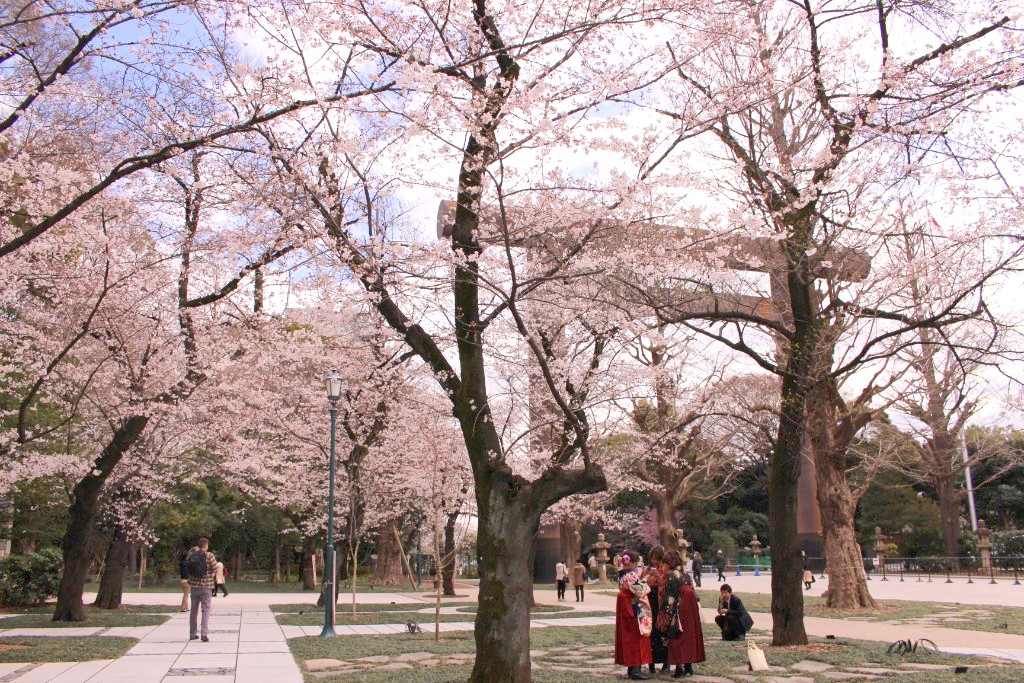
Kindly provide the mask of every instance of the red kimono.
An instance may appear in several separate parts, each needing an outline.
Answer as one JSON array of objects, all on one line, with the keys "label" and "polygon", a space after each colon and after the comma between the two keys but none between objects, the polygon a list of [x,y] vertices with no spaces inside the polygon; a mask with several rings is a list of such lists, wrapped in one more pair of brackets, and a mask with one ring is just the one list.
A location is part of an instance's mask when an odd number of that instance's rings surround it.
[{"label": "red kimono", "polygon": [[694,589],[690,584],[675,580],[670,576],[668,583],[668,591],[675,589],[678,596],[678,615],[679,633],[677,637],[668,639],[668,665],[682,665],[706,661],[704,641],[699,605]]},{"label": "red kimono", "polygon": [[642,635],[633,606],[634,595],[626,583],[620,579],[620,589],[617,597],[616,608],[615,641],[615,664],[632,668],[653,662],[650,635]]}]

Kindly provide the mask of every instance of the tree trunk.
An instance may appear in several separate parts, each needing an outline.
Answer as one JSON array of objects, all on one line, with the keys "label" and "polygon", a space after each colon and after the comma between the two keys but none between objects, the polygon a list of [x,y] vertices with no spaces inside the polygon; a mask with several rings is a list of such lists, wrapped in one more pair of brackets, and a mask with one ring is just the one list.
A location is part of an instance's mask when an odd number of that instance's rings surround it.
[{"label": "tree trunk", "polygon": [[807,430],[814,455],[818,505],[821,513],[822,528],[829,583],[825,596],[827,607],[845,610],[869,608],[877,609],[878,605],[869,592],[854,523],[856,503],[847,478],[847,446],[857,429],[849,415],[843,415],[843,424],[839,425],[838,391],[828,378],[824,377],[831,362],[831,357],[820,359],[819,380],[812,392],[808,403]]},{"label": "tree trunk", "polygon": [[137,442],[148,422],[149,417],[137,415],[129,418],[119,427],[101,454],[93,463],[93,467],[74,487],[67,529],[62,541],[62,550],[64,567],[59,587],[53,621],[85,621],[85,616],[82,601],[90,555],[87,551],[99,506],[99,497],[105,481],[127,451]]},{"label": "tree trunk", "polygon": [[671,504],[667,495],[661,492],[652,491],[651,496],[655,505],[657,517],[659,543],[667,550],[672,550],[677,548],[677,542],[675,520],[675,509]]},{"label": "tree trunk", "polygon": [[530,682],[531,668],[529,649],[530,609],[532,594],[530,553],[522,551],[531,547],[538,528],[539,516],[523,510],[526,505],[522,500],[493,489],[484,482],[479,482],[477,492],[479,504],[478,561],[480,570],[479,607],[475,623],[476,659],[470,679],[472,683]]},{"label": "tree trunk", "polygon": [[281,582],[281,541],[280,536],[275,536],[273,544],[273,554],[272,571],[270,579],[270,583],[275,585]]},{"label": "tree trunk", "polygon": [[582,558],[582,525],[580,521],[576,519],[564,521],[560,524],[560,558],[566,563],[567,567],[571,567],[577,560]]},{"label": "tree trunk", "polygon": [[961,510],[960,497],[955,488],[953,474],[943,473],[939,475],[933,475],[933,481],[939,501],[941,530],[942,530],[945,552],[953,566],[958,566],[957,556],[958,544],[961,533],[960,514]]},{"label": "tree trunk", "polygon": [[442,560],[443,564],[442,573],[443,595],[450,597],[455,596],[454,579],[455,575],[456,555],[455,535],[456,529],[456,523],[458,518],[459,512],[457,511],[446,516],[444,531],[444,548]]},{"label": "tree trunk", "polygon": [[772,572],[771,576],[773,629],[773,646],[802,645],[808,642],[803,622],[802,561],[797,536],[797,482],[799,475],[801,451],[800,446],[804,420],[804,401],[800,399],[792,377],[787,375],[783,380],[781,417],[778,436],[769,475],[769,516]]},{"label": "tree trunk", "polygon": [[401,551],[396,540],[398,533],[395,523],[390,523],[378,534],[377,551],[378,558],[372,582],[376,585],[397,586],[402,584],[402,560]]},{"label": "tree trunk", "polygon": [[[302,570],[302,581],[304,590],[319,590],[315,579],[313,565],[316,550],[315,543],[315,539],[306,537],[303,541]],[[236,576],[240,569],[236,568]]]},{"label": "tree trunk", "polygon": [[838,458],[833,454],[824,456],[817,454],[817,467],[818,499],[820,505],[829,585],[825,595],[827,607],[845,610],[869,608],[877,609],[878,605],[868,590],[860,547],[857,542],[854,521],[856,505],[846,479],[845,458]]},{"label": "tree trunk", "polygon": [[118,529],[114,533],[108,549],[97,595],[93,605],[103,609],[118,609],[121,604],[125,573],[131,559],[132,544],[128,543],[124,538],[124,534]]}]

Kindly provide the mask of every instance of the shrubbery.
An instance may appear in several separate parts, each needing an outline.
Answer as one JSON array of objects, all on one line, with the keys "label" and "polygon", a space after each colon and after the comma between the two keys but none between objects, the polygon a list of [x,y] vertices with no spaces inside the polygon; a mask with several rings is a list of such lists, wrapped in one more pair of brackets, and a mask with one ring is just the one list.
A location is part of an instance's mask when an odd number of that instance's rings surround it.
[{"label": "shrubbery", "polygon": [[48,598],[56,594],[60,582],[62,556],[60,550],[53,548],[47,548],[35,553],[8,556],[0,560],[0,606],[33,606],[41,604]]},{"label": "shrubbery", "polygon": [[993,533],[991,537],[993,546],[992,551],[997,566],[1004,568],[1024,568],[1024,530],[1011,530]]}]

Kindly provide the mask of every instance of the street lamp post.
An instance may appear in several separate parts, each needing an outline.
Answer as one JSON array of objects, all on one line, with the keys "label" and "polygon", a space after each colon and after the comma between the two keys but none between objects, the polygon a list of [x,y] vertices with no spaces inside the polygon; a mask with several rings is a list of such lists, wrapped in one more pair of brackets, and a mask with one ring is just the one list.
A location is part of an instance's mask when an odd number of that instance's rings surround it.
[{"label": "street lamp post", "polygon": [[328,510],[324,572],[324,624],[320,637],[335,637],[335,579],[336,575],[334,537],[335,466],[336,425],[337,411],[337,403],[341,396],[342,384],[342,377],[336,370],[332,370],[325,378],[328,399],[330,403],[330,440]]}]

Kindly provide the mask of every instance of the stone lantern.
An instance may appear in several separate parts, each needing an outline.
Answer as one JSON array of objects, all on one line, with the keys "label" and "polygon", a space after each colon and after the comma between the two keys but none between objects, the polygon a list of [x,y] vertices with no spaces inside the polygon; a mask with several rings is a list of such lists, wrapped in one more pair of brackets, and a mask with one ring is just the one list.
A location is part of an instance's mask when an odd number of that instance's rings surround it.
[{"label": "stone lantern", "polygon": [[885,576],[886,572],[885,560],[886,538],[884,534],[882,534],[880,527],[876,526],[874,536],[874,549],[876,552],[882,571],[883,577],[883,581],[887,580]]},{"label": "stone lantern", "polygon": [[592,545],[596,552],[599,571],[599,579],[602,583],[607,582],[607,564],[609,561],[608,551],[612,545],[606,541],[604,533],[599,533],[597,542]]},{"label": "stone lantern", "polygon": [[984,520],[978,520],[978,525],[977,534],[979,539],[977,546],[981,554],[982,566],[985,569],[992,569],[991,558],[992,543],[990,539],[990,530],[988,530]]},{"label": "stone lantern", "polygon": [[680,529],[676,529],[674,533],[675,533],[677,540],[677,550],[683,564],[685,565],[688,559],[688,548],[690,547],[690,543],[684,539],[684,531]]}]

